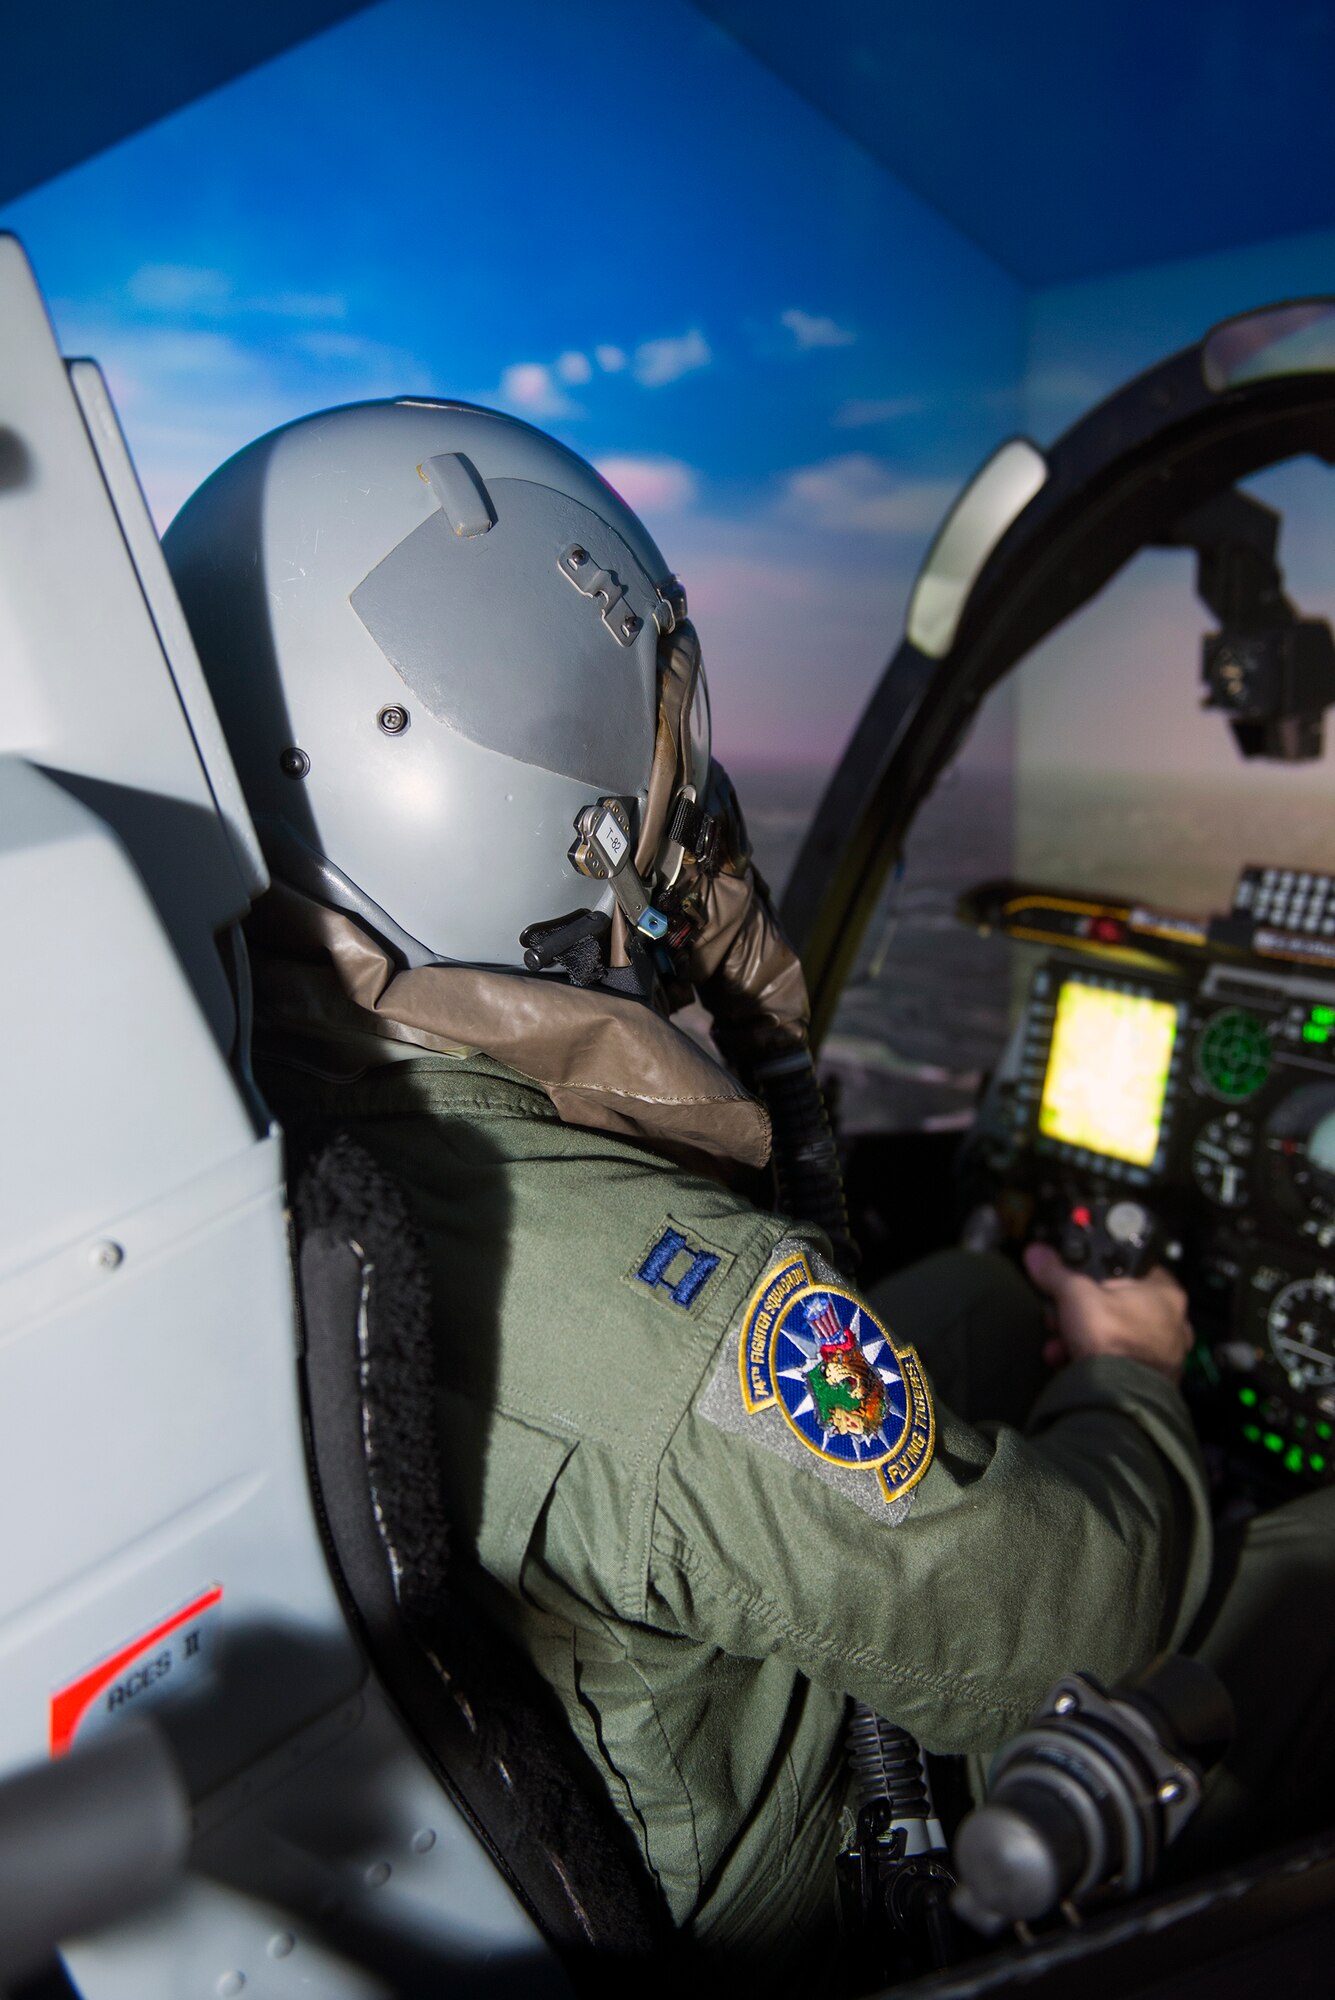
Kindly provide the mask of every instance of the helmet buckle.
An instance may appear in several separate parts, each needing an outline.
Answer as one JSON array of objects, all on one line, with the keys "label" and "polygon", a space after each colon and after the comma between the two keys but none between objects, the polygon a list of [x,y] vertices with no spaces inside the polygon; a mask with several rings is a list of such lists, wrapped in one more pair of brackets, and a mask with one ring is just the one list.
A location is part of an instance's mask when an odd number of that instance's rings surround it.
[{"label": "helmet buckle", "polygon": [[578,837],[569,850],[568,858],[575,869],[587,877],[608,882],[630,926],[650,940],[657,943],[666,936],[669,921],[650,901],[649,893],[632,860],[630,814],[624,800],[608,796],[581,811],[574,823]]}]

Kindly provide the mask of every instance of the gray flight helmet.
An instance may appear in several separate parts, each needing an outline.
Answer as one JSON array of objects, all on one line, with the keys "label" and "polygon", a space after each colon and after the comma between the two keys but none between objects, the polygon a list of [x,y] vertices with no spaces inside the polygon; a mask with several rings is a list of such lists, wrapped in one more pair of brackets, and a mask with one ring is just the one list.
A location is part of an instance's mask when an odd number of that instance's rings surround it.
[{"label": "gray flight helmet", "polygon": [[577,872],[568,857],[577,817],[601,796],[623,799],[637,832],[653,765],[661,680],[660,643],[684,617],[684,596],[643,525],[590,465],[543,433],[511,417],[460,403],[407,399],[356,404],[308,417],[261,438],[224,464],[188,501],[163,538],[165,553],[274,875],[366,920],[409,961],[521,966],[520,931],[578,908],[613,912],[613,888]]}]

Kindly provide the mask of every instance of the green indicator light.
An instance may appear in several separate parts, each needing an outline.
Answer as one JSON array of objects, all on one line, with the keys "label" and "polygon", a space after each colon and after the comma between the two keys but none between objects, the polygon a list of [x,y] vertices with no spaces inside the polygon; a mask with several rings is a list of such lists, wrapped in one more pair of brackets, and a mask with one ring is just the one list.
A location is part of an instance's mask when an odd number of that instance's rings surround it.
[{"label": "green indicator light", "polygon": [[1325,1470],[1326,1462],[1324,1456],[1317,1453],[1310,1453],[1308,1463],[1311,1470],[1319,1473]]},{"label": "green indicator light", "polygon": [[1273,1432],[1264,1433],[1262,1441],[1266,1449],[1277,1454],[1283,1450],[1283,1440],[1279,1435]]},{"label": "green indicator light", "polygon": [[1239,1390],[1238,1397],[1240,1403],[1244,1406],[1249,1408],[1255,1406],[1258,1399],[1257,1392],[1248,1386]]},{"label": "green indicator light", "polygon": [[1260,1441],[1261,1433],[1258,1425],[1249,1423],[1243,1427],[1243,1437],[1250,1443],[1256,1443]]},{"label": "green indicator light", "polygon": [[1318,1420],[1315,1425],[1316,1435],[1324,1441],[1330,1440],[1332,1433],[1332,1426],[1327,1422]]},{"label": "green indicator light", "polygon": [[1301,1473],[1304,1467],[1304,1457],[1301,1449],[1297,1445],[1291,1447],[1284,1456],[1284,1463],[1287,1469],[1294,1473]]},{"label": "green indicator light", "polygon": [[1313,1006],[1310,1011],[1311,1019],[1314,1023],[1329,1026],[1335,1025],[1335,1008],[1327,1006]]},{"label": "green indicator light", "polygon": [[1305,1024],[1302,1031],[1303,1039],[1308,1042],[1325,1044],[1329,1039],[1332,1031],[1330,1027],[1315,1025],[1309,1022]]}]

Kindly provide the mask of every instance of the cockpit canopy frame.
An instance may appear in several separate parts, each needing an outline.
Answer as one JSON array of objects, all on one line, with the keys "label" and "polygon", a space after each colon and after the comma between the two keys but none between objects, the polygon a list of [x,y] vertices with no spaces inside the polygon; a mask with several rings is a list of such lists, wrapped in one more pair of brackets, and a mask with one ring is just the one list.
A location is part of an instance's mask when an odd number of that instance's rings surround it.
[{"label": "cockpit canopy frame", "polygon": [[959,747],[986,694],[1047,635],[1088,601],[1144,546],[1182,543],[1181,525],[1211,499],[1266,467],[1305,454],[1335,465],[1335,299],[1316,299],[1273,306],[1229,321],[1125,385],[1070,427],[1044,454],[1026,439],[1010,439],[981,467],[940,530],[913,591],[905,635],[874,691],[816,812],[783,897],[782,918],[803,959],[813,1005],[812,1044],[819,1047],[885,881],[917,811]]}]

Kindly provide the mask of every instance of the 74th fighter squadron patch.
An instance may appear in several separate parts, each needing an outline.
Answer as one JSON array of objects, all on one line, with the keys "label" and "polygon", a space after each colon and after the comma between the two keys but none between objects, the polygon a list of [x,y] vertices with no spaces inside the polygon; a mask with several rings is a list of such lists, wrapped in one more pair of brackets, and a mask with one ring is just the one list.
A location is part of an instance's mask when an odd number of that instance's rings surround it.
[{"label": "74th fighter squadron patch", "polygon": [[898,1348],[868,1306],[837,1286],[815,1283],[805,1258],[796,1254],[768,1276],[747,1307],[738,1353],[742,1401],[751,1416],[775,1412],[810,1451],[844,1470],[874,1473],[884,1501],[895,1503],[918,1483],[931,1460],[934,1443],[934,1417],[928,1386],[913,1348]]}]

